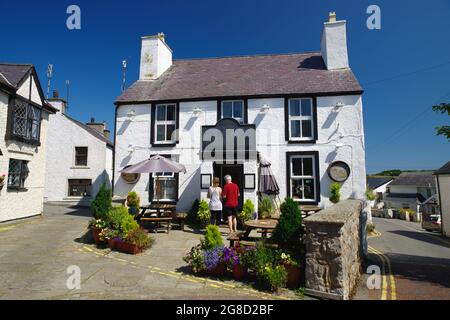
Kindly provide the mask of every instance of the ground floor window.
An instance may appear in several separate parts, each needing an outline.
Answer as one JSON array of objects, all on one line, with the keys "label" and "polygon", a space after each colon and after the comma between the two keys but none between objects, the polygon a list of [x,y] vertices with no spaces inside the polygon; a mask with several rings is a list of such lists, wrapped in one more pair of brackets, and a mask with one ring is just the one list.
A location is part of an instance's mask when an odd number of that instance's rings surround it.
[{"label": "ground floor window", "polygon": [[17,189],[24,188],[25,186],[25,180],[27,179],[29,172],[28,165],[28,161],[14,159],[10,159],[9,163],[8,182],[8,188],[13,189]]},{"label": "ground floor window", "polygon": [[68,183],[69,187],[69,189],[68,196],[73,197],[90,197],[91,195],[92,184],[92,180],[88,179],[69,179]]},{"label": "ground floor window", "polygon": [[[175,176],[171,173],[159,173],[161,174],[156,174],[153,179],[154,189],[153,187],[154,192],[153,199],[157,200],[159,194],[159,201],[177,201],[177,184]],[[159,175],[157,180],[156,176]]]},{"label": "ground floor window", "polygon": [[296,201],[303,203],[318,203],[319,201],[320,193],[318,165],[318,152],[292,152],[287,154],[288,191],[290,196]]}]

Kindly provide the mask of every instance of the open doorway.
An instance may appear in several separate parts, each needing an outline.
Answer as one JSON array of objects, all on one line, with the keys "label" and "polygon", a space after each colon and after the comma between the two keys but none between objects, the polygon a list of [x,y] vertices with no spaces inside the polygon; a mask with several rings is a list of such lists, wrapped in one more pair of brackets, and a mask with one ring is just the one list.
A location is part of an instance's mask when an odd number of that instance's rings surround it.
[{"label": "open doorway", "polygon": [[226,175],[230,175],[232,177],[232,181],[238,185],[240,192],[241,196],[239,198],[239,212],[242,208],[244,199],[243,194],[243,164],[220,164],[214,163],[214,177],[220,178],[220,185],[223,189],[225,183],[224,178]]}]

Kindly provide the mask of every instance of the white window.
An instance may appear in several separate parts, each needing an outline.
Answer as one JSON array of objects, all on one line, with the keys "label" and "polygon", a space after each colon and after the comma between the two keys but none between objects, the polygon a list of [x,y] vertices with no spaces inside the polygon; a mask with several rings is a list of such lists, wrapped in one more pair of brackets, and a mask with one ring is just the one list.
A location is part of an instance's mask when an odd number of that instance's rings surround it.
[{"label": "white window", "polygon": [[[158,200],[158,191],[159,193],[159,200],[163,202],[169,202],[177,201],[177,177],[174,173],[170,172],[161,172],[153,174],[153,200],[156,201]],[[178,156],[168,156],[164,155],[164,157],[173,158],[171,159],[178,162]],[[158,182],[159,184],[159,190],[158,187]]]},{"label": "white window", "polygon": [[242,100],[236,100],[234,101],[222,101],[221,111],[222,117],[223,118],[232,118],[236,120],[243,125],[244,121],[244,101]]},{"label": "white window", "polygon": [[290,181],[291,195],[293,199],[297,201],[308,202],[312,202],[316,201],[317,197],[316,190],[316,182],[317,174],[315,168],[315,162],[316,160],[314,156],[292,156],[290,159]]},{"label": "white window", "polygon": [[156,106],[155,125],[154,129],[155,131],[155,143],[176,143],[176,104],[160,104]]},{"label": "white window", "polygon": [[309,98],[304,99],[289,99],[289,139],[293,141],[300,141],[304,140],[306,141],[314,139],[313,111],[313,101]]}]

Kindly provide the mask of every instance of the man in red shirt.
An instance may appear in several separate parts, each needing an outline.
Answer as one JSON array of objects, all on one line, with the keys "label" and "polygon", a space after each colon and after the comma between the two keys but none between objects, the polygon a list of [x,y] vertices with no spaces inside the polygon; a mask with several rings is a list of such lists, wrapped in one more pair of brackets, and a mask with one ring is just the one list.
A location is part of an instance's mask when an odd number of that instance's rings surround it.
[{"label": "man in red shirt", "polygon": [[222,192],[222,197],[224,201],[224,211],[228,218],[228,224],[230,233],[237,232],[237,215],[238,201],[240,194],[239,188],[236,184],[232,182],[231,176],[227,175],[225,178],[225,185]]}]

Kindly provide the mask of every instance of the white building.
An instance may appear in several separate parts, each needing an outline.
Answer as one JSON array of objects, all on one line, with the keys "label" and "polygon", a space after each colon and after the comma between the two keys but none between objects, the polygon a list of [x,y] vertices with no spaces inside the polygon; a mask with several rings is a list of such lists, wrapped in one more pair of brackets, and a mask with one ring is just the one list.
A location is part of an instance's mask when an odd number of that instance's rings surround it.
[{"label": "white building", "polygon": [[47,154],[47,165],[44,198],[45,202],[62,202],[80,205],[89,205],[103,183],[110,187],[112,178],[113,144],[108,140],[109,134],[104,123],[97,123],[93,120],[86,124],[80,122],[70,117],[67,113],[67,104],[64,99],[60,99],[58,94],[55,90],[53,98],[48,101],[59,111],[49,117],[49,135],[48,139],[49,147]]},{"label": "white building", "polygon": [[0,193],[0,222],[14,220],[42,214],[43,210],[43,199],[45,176],[45,163],[49,114],[53,114],[56,110],[46,102],[39,81],[35,68],[31,65],[5,64],[0,64],[0,176],[5,175],[4,184]]},{"label": "white building", "polygon": [[[162,174],[162,201],[177,203],[177,210],[189,210],[195,198],[206,198],[207,188],[214,176],[222,178],[227,174],[231,175],[242,191],[241,203],[250,198],[257,206],[258,182],[258,154],[272,162],[272,169],[280,187],[280,198],[291,197],[302,205],[318,205],[322,207],[329,205],[331,177],[342,182],[342,198],[365,199],[366,184],[365,151],[362,109],[362,89],[348,65],[345,21],[336,21],[334,14],[324,25],[321,52],[180,60],[172,60],[172,51],[167,44],[163,34],[142,38],[140,78],[116,100],[116,112],[114,194],[124,196],[132,189],[139,193],[144,204],[154,199],[154,175],[141,175],[136,181],[124,180],[120,170],[156,154],[169,156],[185,165],[188,172],[180,175]],[[248,140],[243,146],[230,145],[234,135]],[[215,134],[231,132],[231,136],[225,135],[223,145],[214,139]]]},{"label": "white building", "polygon": [[384,203],[389,184],[395,179],[391,177],[369,177],[367,180],[367,185],[373,192],[375,196],[376,194],[376,199],[370,203],[372,208],[376,206],[380,206],[384,206]]},{"label": "white building", "polygon": [[447,164],[434,173],[438,190],[437,189],[439,207],[441,215],[442,229],[443,235],[450,238],[450,160]]}]

